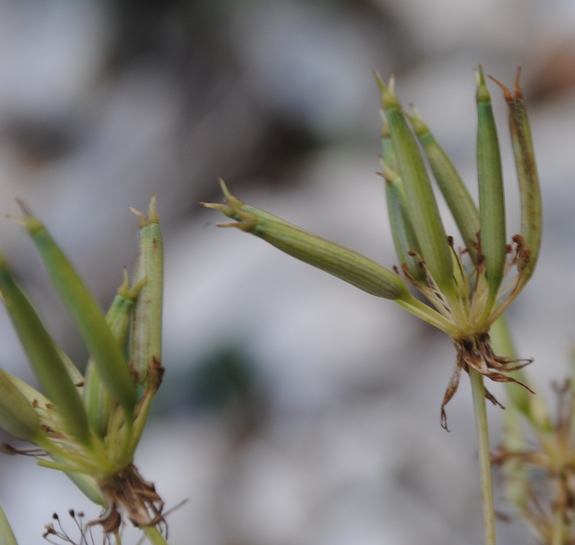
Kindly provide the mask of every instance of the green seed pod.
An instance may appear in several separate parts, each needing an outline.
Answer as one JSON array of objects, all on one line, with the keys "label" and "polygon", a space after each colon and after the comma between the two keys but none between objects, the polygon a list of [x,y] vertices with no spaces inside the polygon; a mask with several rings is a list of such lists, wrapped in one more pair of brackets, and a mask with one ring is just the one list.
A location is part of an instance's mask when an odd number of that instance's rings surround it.
[{"label": "green seed pod", "polygon": [[373,295],[394,300],[411,297],[407,286],[396,274],[362,255],[306,231],[268,213],[244,204],[241,200],[231,195],[223,182],[221,182],[227,204],[203,204],[207,207],[219,210],[227,216],[238,221],[221,225],[235,227],[259,237],[287,254],[333,275]]},{"label": "green seed pod", "polygon": [[91,442],[86,414],[75,385],[70,378],[53,340],[50,336],[30,303],[12,278],[4,258],[0,255],[0,291],[13,324],[40,384],[50,400],[57,408],[65,424],[68,431],[82,443],[87,445]]},{"label": "green seed pod", "polygon": [[439,288],[449,300],[453,300],[457,298],[453,277],[452,259],[445,231],[441,219],[427,170],[416,141],[407,123],[399,102],[393,91],[393,79],[388,87],[384,84],[380,77],[376,76],[382,95],[382,103],[390,129],[398,169],[410,208],[410,214],[428,270]]},{"label": "green seed pod", "polygon": [[396,158],[389,124],[385,116],[385,112],[381,110],[382,124],[381,144],[382,148],[382,159],[385,166],[395,172],[398,170]]},{"label": "green seed pod", "polygon": [[[83,392],[83,399],[90,424],[95,431],[102,437],[106,435],[110,415],[113,405],[113,401],[109,391],[99,372],[94,360],[90,358],[86,370]],[[123,281],[106,315],[106,322],[114,338],[123,351],[125,350],[130,326],[130,319],[134,301],[137,297],[141,284],[130,290],[129,286],[128,272],[125,268]]]},{"label": "green seed pod", "polygon": [[82,392],[84,380],[84,378],[82,374],[75,365],[66,353],[56,344],[56,348],[70,378],[77,388],[78,392]]},{"label": "green seed pod", "polygon": [[136,401],[136,390],[125,357],[107,325],[102,311],[77,273],[40,221],[31,215],[21,203],[25,216],[19,220],[34,241],[50,277],[75,324],[114,400],[124,408],[129,421],[133,416],[133,412]]},{"label": "green seed pod", "polygon": [[[105,437],[111,412],[113,408],[113,400],[108,389],[99,372],[93,358],[90,358],[86,369],[83,393],[83,399],[90,425],[100,437]],[[112,306],[114,306],[115,300]]]},{"label": "green seed pod", "polygon": [[155,194],[152,198],[147,216],[131,208],[138,218],[139,232],[139,246],[134,275],[134,283],[143,283],[134,307],[130,339],[131,347],[130,354],[133,367],[139,378],[139,382],[145,385],[150,367],[155,364],[161,364],[162,358],[162,317],[163,295],[163,249],[161,232],[155,206],[156,201]]},{"label": "green seed pod", "polygon": [[0,368],[0,427],[16,437],[33,443],[42,432],[40,426],[40,421],[30,402],[20,391],[14,383],[11,376]]},{"label": "green seed pod", "polygon": [[52,403],[51,401],[41,393],[21,379],[9,373],[4,372],[8,374],[11,381],[14,385],[32,406],[38,404],[44,407]]},{"label": "green seed pod", "polygon": [[530,125],[519,82],[520,74],[520,68],[518,70],[513,93],[498,81],[492,78],[503,90],[508,109],[510,130],[520,192],[521,208],[521,235],[527,251],[526,258],[517,265],[522,275],[520,281],[522,286],[529,280],[533,273],[538,259],[540,249],[542,232],[542,208],[540,187]]},{"label": "green seed pod", "polygon": [[[383,176],[386,182],[386,195],[388,215],[395,247],[398,258],[400,263],[407,266],[408,271],[412,278],[421,283],[425,283],[425,270],[420,263],[421,250],[409,215],[405,194],[401,180],[397,173],[386,167]],[[413,255],[414,251],[418,255]]]},{"label": "green seed pod", "polygon": [[413,255],[414,250],[420,256],[422,255],[413,225],[409,216],[409,212],[402,182],[397,173],[397,164],[389,127],[383,111],[382,113],[382,163],[385,170],[381,175],[386,182],[386,198],[388,215],[397,256],[401,265],[406,265],[412,278],[420,282],[425,282],[425,270],[420,264],[421,257]]},{"label": "green seed pod", "polygon": [[503,179],[499,146],[496,126],[491,104],[491,97],[487,87],[483,70],[481,65],[477,72],[477,91],[476,95],[478,118],[477,150],[480,214],[480,238],[481,252],[484,258],[486,277],[489,287],[489,299],[486,306],[486,315],[490,312],[496,300],[498,291],[503,278],[506,256],[506,227]]},{"label": "green seed pod", "polygon": [[457,329],[452,322],[426,304],[413,297],[404,282],[395,274],[367,258],[348,249],[316,236],[270,214],[249,206],[230,194],[224,182],[220,180],[227,204],[213,204],[201,203],[206,207],[216,209],[239,223],[220,224],[226,227],[236,227],[260,237],[292,256],[327,272],[373,295],[393,300],[403,308],[434,326],[444,331],[451,336],[457,335]]},{"label": "green seed pod", "polygon": [[411,120],[412,127],[421,144],[437,183],[444,197],[458,228],[473,263],[477,264],[477,235],[480,229],[479,214],[477,206],[471,197],[468,190],[450,159],[437,142],[432,133],[415,110],[413,115],[407,117]]}]

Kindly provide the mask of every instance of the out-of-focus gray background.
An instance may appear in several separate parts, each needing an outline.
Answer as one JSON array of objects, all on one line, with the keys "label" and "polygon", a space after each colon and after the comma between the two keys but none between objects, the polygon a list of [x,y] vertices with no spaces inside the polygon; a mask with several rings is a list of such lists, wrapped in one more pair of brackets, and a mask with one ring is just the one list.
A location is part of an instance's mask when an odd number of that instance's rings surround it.
[{"label": "out-of-focus gray background", "polygon": [[[0,0],[0,214],[19,213],[14,197],[21,197],[45,222],[105,307],[120,284],[122,265],[133,265],[138,228],[127,206],[145,210],[154,191],[164,230],[166,258],[165,355],[166,378],[136,460],[143,475],[156,483],[169,508],[188,498],[188,502],[168,516],[173,545],[457,545],[481,543],[480,497],[470,396],[466,378],[448,409],[450,435],[439,427],[439,407],[455,358],[448,338],[383,300],[376,299],[285,256],[256,239],[234,231],[217,229],[218,213],[200,208],[199,201],[220,202],[218,176],[245,201],[361,252],[391,268],[395,263],[378,171],[379,96],[371,71],[397,75],[397,92],[405,105],[413,101],[475,192],[474,68],[481,62],[488,73],[511,85],[519,63],[532,121],[545,202],[545,230],[541,263],[534,279],[509,314],[520,355],[536,357],[531,372],[545,385],[566,375],[573,333],[573,253],[575,144],[575,2],[568,0],[300,0]],[[0,458],[0,497],[22,545],[40,543],[43,526],[57,510],[74,536],[67,509],[84,510],[88,519],[99,514],[59,473],[37,468],[31,458]],[[17,226],[5,220],[0,229],[1,245],[56,337],[77,362],[86,360],[83,348],[49,285],[31,244]],[[510,233],[517,231],[517,195],[503,102],[498,89],[492,85],[507,178]],[[0,365],[24,378],[32,378],[5,314],[0,314]],[[502,544],[530,543],[525,530],[516,522],[499,525]],[[497,444],[501,410],[491,409],[493,444]],[[125,543],[135,543],[138,535],[128,532]]]}]

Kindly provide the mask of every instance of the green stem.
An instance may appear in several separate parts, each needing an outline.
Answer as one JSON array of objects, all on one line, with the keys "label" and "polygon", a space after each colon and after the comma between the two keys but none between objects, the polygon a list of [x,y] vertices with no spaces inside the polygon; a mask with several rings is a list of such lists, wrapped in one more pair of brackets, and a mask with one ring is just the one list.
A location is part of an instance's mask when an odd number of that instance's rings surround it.
[{"label": "green stem", "polygon": [[151,526],[149,527],[142,527],[142,529],[151,544],[156,545],[168,545],[168,543],[156,526]]},{"label": "green stem", "polygon": [[554,515],[552,528],[551,545],[563,545],[566,541],[566,533],[567,529],[565,525],[565,514],[563,509],[558,509]]},{"label": "green stem", "polygon": [[488,426],[485,402],[485,391],[482,374],[470,367],[469,372],[471,384],[478,443],[478,451],[481,483],[484,529],[484,541],[485,545],[496,545],[494,511],[491,468],[491,461],[489,445]]}]

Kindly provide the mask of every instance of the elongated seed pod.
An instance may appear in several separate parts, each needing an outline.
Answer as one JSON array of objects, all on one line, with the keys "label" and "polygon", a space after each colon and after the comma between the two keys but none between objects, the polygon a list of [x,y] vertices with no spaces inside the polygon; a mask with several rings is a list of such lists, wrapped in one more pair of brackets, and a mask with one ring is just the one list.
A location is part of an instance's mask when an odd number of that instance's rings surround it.
[{"label": "elongated seed pod", "polygon": [[226,227],[235,227],[255,235],[291,256],[331,274],[373,295],[394,300],[411,297],[407,286],[396,274],[371,260],[353,251],[313,234],[268,213],[245,204],[239,199],[231,195],[223,182],[221,182],[227,205],[202,203],[207,207],[219,210],[227,216],[234,219],[235,223],[220,224]]},{"label": "elongated seed pod", "polygon": [[476,97],[478,117],[477,148],[478,178],[479,187],[481,252],[484,258],[486,277],[489,288],[489,299],[486,306],[486,315],[490,311],[497,298],[497,294],[503,278],[506,256],[506,223],[503,178],[497,130],[491,104],[491,97],[487,87],[483,70],[481,65],[477,72],[477,90]]},{"label": "elongated seed pod", "polygon": [[523,94],[519,84],[520,69],[518,69],[513,93],[498,81],[492,78],[503,90],[508,109],[510,130],[520,193],[521,209],[521,235],[527,251],[526,258],[518,264],[519,271],[522,272],[521,282],[523,286],[532,275],[538,259],[540,250],[542,233],[542,208],[541,193],[529,120],[523,98]]},{"label": "elongated seed pod", "polygon": [[359,254],[305,231],[266,212],[253,208],[231,194],[221,179],[220,183],[226,199],[226,204],[201,203],[206,207],[218,210],[228,217],[234,219],[239,223],[219,224],[225,227],[237,227],[247,232],[254,232],[258,225],[267,224],[268,228],[279,227],[279,240],[273,241],[266,237],[267,241],[294,257],[319,268],[373,295],[393,300],[408,311],[452,336],[457,335],[457,330],[450,321],[426,304],[412,296],[406,284],[396,275],[387,269]]},{"label": "elongated seed pod", "polygon": [[16,437],[33,443],[42,432],[40,426],[40,421],[30,402],[19,390],[13,382],[11,376],[0,368],[0,427],[7,431]]},{"label": "elongated seed pod", "polygon": [[101,438],[105,437],[107,430],[108,423],[113,404],[113,400],[101,376],[91,358],[89,359],[85,374],[85,380],[82,397],[90,426]]},{"label": "elongated seed pod", "polygon": [[147,216],[135,210],[130,209],[137,215],[139,228],[139,244],[134,276],[134,283],[142,282],[142,286],[134,307],[130,340],[131,345],[130,354],[132,364],[141,384],[146,384],[150,367],[155,364],[161,364],[162,340],[163,275],[163,250],[162,239],[158,216],[156,212],[156,199],[154,194],[152,198]]},{"label": "elongated seed pod", "polygon": [[[408,211],[405,194],[401,180],[397,173],[386,167],[383,176],[386,182],[386,196],[388,215],[396,252],[400,263],[406,265],[409,273],[414,281],[425,283],[425,270],[420,263],[421,250]],[[413,255],[414,251],[418,255]]]},{"label": "elongated seed pod", "polygon": [[390,128],[394,151],[400,176],[402,180],[410,210],[410,216],[421,247],[422,255],[436,284],[447,298],[453,300],[457,298],[453,277],[452,260],[447,238],[425,164],[420,152],[415,138],[408,125],[398,100],[393,91],[393,79],[388,88],[377,74],[376,76],[381,92],[383,108]]},{"label": "elongated seed pod", "polygon": [[62,360],[70,378],[77,388],[80,393],[82,391],[83,387],[84,378],[82,374],[72,361],[68,355],[56,344],[56,348]]},{"label": "elongated seed pod", "polygon": [[405,193],[401,179],[397,173],[397,164],[389,127],[385,114],[382,111],[382,161],[384,169],[382,176],[386,182],[386,199],[388,215],[396,252],[400,263],[406,265],[411,276],[416,280],[421,282],[425,282],[425,270],[420,264],[420,258],[411,254],[414,250],[420,257],[421,251],[413,225],[410,218]]},{"label": "elongated seed pod", "polygon": [[382,122],[381,143],[382,159],[385,166],[396,173],[398,171],[397,162],[392,140],[390,128],[383,109],[381,112]]},{"label": "elongated seed pod", "polygon": [[114,400],[123,407],[129,420],[133,418],[133,412],[136,401],[136,390],[126,360],[106,323],[104,314],[77,273],[61,250],[56,244],[41,222],[30,214],[21,204],[25,215],[20,221],[35,243],[47,271],[82,338],[95,362]]},{"label": "elongated seed pod", "polygon": [[479,211],[468,190],[455,167],[445,152],[438,143],[429,129],[416,111],[413,115],[408,116],[414,131],[421,144],[437,183],[442,193],[454,219],[473,263],[477,265],[477,235],[480,229],[479,216]]},{"label": "elongated seed pod", "polygon": [[0,255],[0,291],[12,322],[40,384],[49,399],[57,408],[68,431],[80,442],[87,445],[91,442],[87,418],[85,411],[75,385],[70,378],[53,340],[48,333],[29,301],[14,281],[8,269],[5,259]]},{"label": "elongated seed pod", "polygon": [[52,403],[49,399],[33,387],[21,379],[5,371],[3,372],[9,375],[10,380],[19,391],[28,401],[32,405],[37,405],[45,407]]},{"label": "elongated seed pod", "polygon": [[[103,438],[106,434],[110,415],[113,405],[113,400],[93,358],[90,358],[87,365],[83,391],[83,399],[90,424],[95,431]],[[114,338],[122,350],[126,349],[133,303],[137,296],[140,285],[130,290],[127,270],[125,268],[123,281],[106,315],[106,322]]]}]

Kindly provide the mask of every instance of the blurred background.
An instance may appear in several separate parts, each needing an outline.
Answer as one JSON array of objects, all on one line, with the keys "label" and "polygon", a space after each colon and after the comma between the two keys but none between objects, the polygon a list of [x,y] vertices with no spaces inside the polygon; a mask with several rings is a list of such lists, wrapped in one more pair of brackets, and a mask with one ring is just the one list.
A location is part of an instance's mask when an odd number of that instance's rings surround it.
[{"label": "blurred background", "polygon": [[[414,103],[475,193],[475,139],[474,68],[481,62],[488,73],[511,86],[517,65],[522,65],[524,93],[529,106],[544,196],[545,229],[541,262],[533,281],[509,312],[520,356],[536,358],[530,370],[546,391],[551,381],[565,378],[575,329],[573,270],[575,136],[575,3],[571,0],[106,0],[0,0],[0,215],[19,213],[15,198],[22,198],[45,222],[106,308],[120,283],[123,266],[134,264],[138,224],[127,206],[146,211],[152,192],[157,194],[166,254],[164,383],[135,461],[144,477],[155,482],[169,509],[187,501],[167,516],[173,545],[462,545],[482,542],[481,507],[471,402],[466,377],[448,409],[449,435],[439,425],[440,403],[455,361],[450,339],[385,301],[376,299],[285,256],[256,238],[215,227],[222,217],[199,206],[200,201],[221,202],[218,176],[243,200],[362,253],[390,268],[396,263],[386,216],[382,182],[379,178],[379,97],[372,70],[397,77],[397,91],[404,105]],[[67,509],[83,510],[89,520],[99,514],[60,474],[36,467],[30,458],[0,458],[0,497],[22,545],[39,543],[45,526],[58,511],[72,538],[75,534]],[[55,337],[77,362],[85,362],[86,353],[49,284],[29,240],[15,224],[2,221],[0,243]],[[498,89],[492,85],[507,182],[510,232],[517,232],[517,194],[504,105]],[[0,314],[0,365],[23,378],[33,380],[4,312]],[[514,520],[499,526],[501,542],[510,545],[529,542],[527,531]],[[498,441],[501,410],[490,407],[494,448]],[[126,544],[137,543],[138,534],[126,531]],[[513,513],[501,502],[502,514]]]}]

